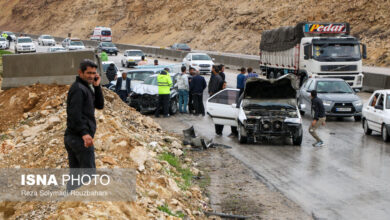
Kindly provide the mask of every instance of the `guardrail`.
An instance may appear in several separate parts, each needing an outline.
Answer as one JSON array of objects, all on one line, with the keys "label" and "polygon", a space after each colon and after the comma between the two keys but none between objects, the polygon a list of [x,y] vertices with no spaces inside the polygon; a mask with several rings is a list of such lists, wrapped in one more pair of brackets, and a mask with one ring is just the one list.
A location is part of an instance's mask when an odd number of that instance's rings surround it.
[{"label": "guardrail", "polygon": [[[198,51],[201,52],[207,52],[211,57],[215,59],[215,63],[219,63],[223,64],[228,68],[234,69],[238,69],[241,67],[252,67],[255,71],[260,72],[259,65],[259,60],[258,56],[244,55],[205,51]],[[189,52],[183,51],[177,51],[158,47],[127,44],[116,44],[119,50],[137,49],[141,50],[147,55],[151,57],[167,59],[178,61],[180,62]],[[363,90],[367,91],[371,91],[379,89],[390,89],[390,69],[385,70],[380,72],[366,70],[370,68],[364,68],[363,73],[364,75]],[[96,48],[99,43],[99,41],[83,40],[85,46],[89,47]],[[58,37],[54,37],[57,42],[61,42],[66,38]],[[33,38],[38,38],[40,35],[28,34],[27,35]]]}]

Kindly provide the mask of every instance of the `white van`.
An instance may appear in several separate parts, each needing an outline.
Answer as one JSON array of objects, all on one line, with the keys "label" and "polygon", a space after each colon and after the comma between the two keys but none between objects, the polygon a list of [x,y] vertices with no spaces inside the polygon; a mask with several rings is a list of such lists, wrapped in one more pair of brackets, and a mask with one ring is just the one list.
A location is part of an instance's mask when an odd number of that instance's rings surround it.
[{"label": "white van", "polygon": [[112,32],[110,28],[106,27],[102,27],[98,26],[99,27],[95,27],[95,28],[91,35],[90,40],[105,41],[112,41]]}]

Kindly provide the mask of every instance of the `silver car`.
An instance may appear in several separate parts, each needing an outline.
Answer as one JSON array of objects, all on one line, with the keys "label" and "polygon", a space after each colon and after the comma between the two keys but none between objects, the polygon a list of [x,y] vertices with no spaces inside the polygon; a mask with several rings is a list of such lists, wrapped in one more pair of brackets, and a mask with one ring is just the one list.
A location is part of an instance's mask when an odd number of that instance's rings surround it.
[{"label": "silver car", "polygon": [[308,112],[313,114],[311,107],[311,91],[316,90],[320,99],[322,99],[325,109],[326,115],[333,117],[354,117],[355,121],[360,121],[362,116],[362,100],[356,95],[354,91],[343,79],[331,78],[310,78],[303,84],[299,91],[297,95],[297,100],[301,108],[300,110],[302,115]]}]

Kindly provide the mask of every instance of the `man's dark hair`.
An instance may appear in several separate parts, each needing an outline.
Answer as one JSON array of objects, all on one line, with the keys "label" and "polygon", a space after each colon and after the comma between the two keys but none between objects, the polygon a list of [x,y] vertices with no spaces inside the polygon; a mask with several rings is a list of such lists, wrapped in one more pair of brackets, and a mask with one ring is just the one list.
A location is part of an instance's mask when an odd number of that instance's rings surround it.
[{"label": "man's dark hair", "polygon": [[144,60],[145,60],[145,56],[141,56],[141,59]]},{"label": "man's dark hair", "polygon": [[221,72],[224,66],[224,64],[221,64],[219,65],[219,69]]},{"label": "man's dark hair", "polygon": [[317,96],[317,91],[316,90],[312,90],[311,92],[311,96],[314,98],[318,97]]},{"label": "man's dark hair", "polygon": [[165,67],[164,70],[167,72],[169,72],[169,68]]},{"label": "man's dark hair", "polygon": [[252,67],[248,67],[247,71],[248,73],[252,73],[253,69]]},{"label": "man's dark hair", "polygon": [[186,66],[182,66],[181,69],[182,72],[185,72],[186,70]]},{"label": "man's dark hair", "polygon": [[156,64],[157,63],[158,65],[158,60],[154,60],[154,64]]},{"label": "man's dark hair", "polygon": [[195,68],[191,67],[190,66],[189,70],[195,70]]},{"label": "man's dark hair", "polygon": [[98,68],[97,64],[93,61],[89,59],[84,59],[80,64],[80,69],[82,72],[86,71],[87,67]]},{"label": "man's dark hair", "polygon": [[246,70],[245,66],[244,68],[243,66],[240,70],[241,72],[245,72]]},{"label": "man's dark hair", "polygon": [[214,70],[217,72],[219,72],[219,66],[215,65],[213,65]]}]

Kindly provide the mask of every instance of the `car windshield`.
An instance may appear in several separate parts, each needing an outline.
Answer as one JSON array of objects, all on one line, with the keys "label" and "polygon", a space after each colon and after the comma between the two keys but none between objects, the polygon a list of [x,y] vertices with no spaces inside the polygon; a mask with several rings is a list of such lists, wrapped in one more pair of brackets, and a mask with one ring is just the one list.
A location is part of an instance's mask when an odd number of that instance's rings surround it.
[{"label": "car windshield", "polygon": [[115,45],[113,43],[109,42],[106,42],[102,43],[102,46],[105,47],[115,47]]},{"label": "car windshield", "polygon": [[318,81],[316,87],[317,92],[320,93],[353,93],[353,91],[351,87],[344,81]]},{"label": "car windshield", "polygon": [[139,51],[127,51],[127,55],[130,56],[144,56],[143,52]]},{"label": "car windshield", "polygon": [[154,72],[152,71],[139,71],[135,72],[128,72],[128,77],[133,80],[142,81],[143,81],[148,77],[154,74]]},{"label": "car windshield", "polygon": [[[106,64],[102,64],[103,68],[103,71],[106,72],[111,63],[104,63]],[[118,71],[117,67],[115,65],[115,70]]]},{"label": "car windshield", "polygon": [[19,40],[18,38],[18,43],[32,43],[32,42],[31,38],[20,38]]},{"label": "car windshield", "polygon": [[314,44],[313,49],[313,57],[315,60],[322,61],[357,61],[361,59],[360,50],[360,48],[358,44]]},{"label": "car windshield", "polygon": [[72,41],[71,40],[70,45],[75,46],[84,46],[82,42],[80,41]]},{"label": "car windshield", "polygon": [[207,55],[192,55],[192,60],[211,60],[211,58]]},{"label": "car windshield", "polygon": [[190,49],[188,45],[184,44],[178,44],[177,47],[181,49]]},{"label": "car windshield", "polygon": [[46,39],[53,39],[53,37],[49,36],[44,36],[41,38]]},{"label": "car windshield", "polygon": [[157,87],[157,77],[155,76],[151,76],[147,77],[144,81],[144,84],[149,85],[156,85]]},{"label": "car windshield", "polygon": [[105,30],[101,32],[103,36],[110,36],[111,35],[111,31]]}]

